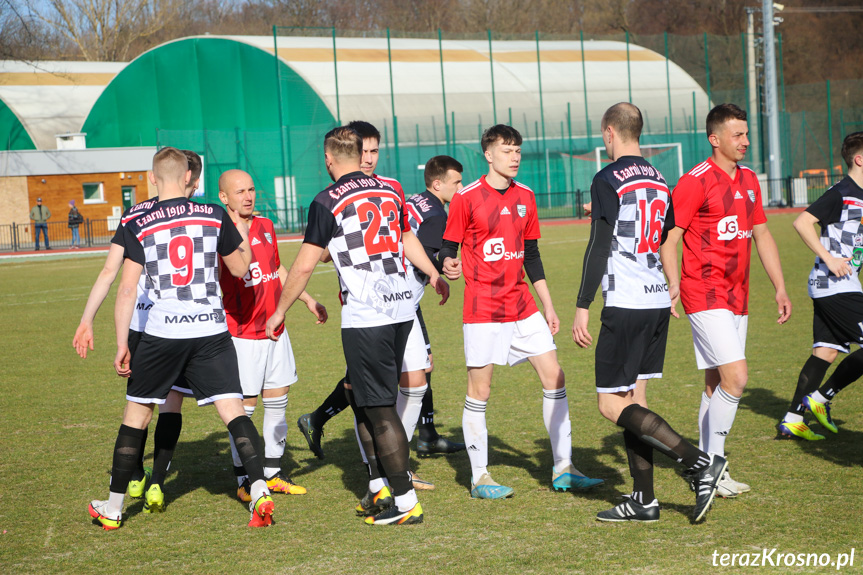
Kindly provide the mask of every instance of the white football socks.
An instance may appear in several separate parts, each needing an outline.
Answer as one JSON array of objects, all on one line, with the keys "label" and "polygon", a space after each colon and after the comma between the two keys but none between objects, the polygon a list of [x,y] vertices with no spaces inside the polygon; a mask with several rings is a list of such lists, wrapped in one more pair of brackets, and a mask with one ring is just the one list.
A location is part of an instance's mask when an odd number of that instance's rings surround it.
[{"label": "white football socks", "polygon": [[[280,459],[284,453],[287,431],[288,427],[285,414],[288,401],[288,394],[279,397],[263,398],[264,412],[262,436],[264,440],[266,459]],[[270,478],[280,472],[281,467],[268,467],[264,466],[265,477]]]},{"label": "white football socks", "polygon": [[409,442],[410,442],[416,429],[422,406],[422,401],[428,386],[427,384],[420,387],[412,388],[407,388],[399,387],[399,392],[397,396],[396,407],[398,415],[401,420]]},{"label": "white football socks", "polygon": [[465,443],[471,464],[472,476],[472,481],[475,485],[482,475],[487,472],[488,458],[488,435],[486,423],[486,410],[487,402],[466,397],[462,423]]},{"label": "white football socks", "polygon": [[559,471],[572,464],[571,421],[568,406],[568,400],[565,387],[559,389],[549,390],[543,390],[543,419],[550,439],[555,471]]},{"label": "white football socks", "polygon": [[740,398],[733,396],[721,388],[721,386],[716,387],[707,410],[707,423],[708,433],[701,429],[701,439],[706,438],[706,452],[719,455],[725,457],[725,444],[726,438],[733,424],[739,404]]}]

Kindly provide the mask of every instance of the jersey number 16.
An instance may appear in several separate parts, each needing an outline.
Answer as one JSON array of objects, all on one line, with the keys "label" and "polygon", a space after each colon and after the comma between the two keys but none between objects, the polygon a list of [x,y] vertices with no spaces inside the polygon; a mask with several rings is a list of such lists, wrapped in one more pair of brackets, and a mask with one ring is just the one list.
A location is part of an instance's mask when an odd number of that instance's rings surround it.
[{"label": "jersey number 16", "polygon": [[660,247],[666,209],[666,202],[661,200],[655,199],[648,204],[647,200],[638,199],[638,209],[640,214],[641,230],[641,236],[638,243],[637,253],[657,253]]}]

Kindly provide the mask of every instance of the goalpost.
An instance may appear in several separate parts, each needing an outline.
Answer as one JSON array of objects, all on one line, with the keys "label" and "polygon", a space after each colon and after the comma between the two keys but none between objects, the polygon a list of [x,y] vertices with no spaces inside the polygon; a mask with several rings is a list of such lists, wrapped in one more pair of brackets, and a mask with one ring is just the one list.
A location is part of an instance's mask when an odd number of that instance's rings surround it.
[{"label": "goalpost", "polygon": [[[646,144],[640,146],[643,156],[662,173],[669,185],[673,185],[684,174],[683,169],[682,144],[678,142],[664,144]],[[596,147],[595,151],[596,171],[598,172],[602,169],[603,165],[612,162],[604,157],[605,151],[605,147]]]}]

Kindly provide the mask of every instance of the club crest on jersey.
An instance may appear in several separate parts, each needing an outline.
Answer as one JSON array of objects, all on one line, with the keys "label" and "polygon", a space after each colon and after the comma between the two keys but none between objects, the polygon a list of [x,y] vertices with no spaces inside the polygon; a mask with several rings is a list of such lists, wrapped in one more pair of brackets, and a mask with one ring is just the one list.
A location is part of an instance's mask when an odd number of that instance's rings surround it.
[{"label": "club crest on jersey", "polygon": [[526,206],[524,205],[517,205],[516,207],[518,213],[520,217],[525,217],[526,215]]},{"label": "club crest on jersey", "polygon": [[755,193],[754,190],[747,190],[747,194],[751,202],[755,203],[756,199]]},{"label": "club crest on jersey", "polygon": [[272,244],[273,243],[272,236],[269,232],[264,232],[264,235],[268,243]]},{"label": "club crest on jersey", "polygon": [[863,246],[863,234],[855,234],[853,238],[853,246],[855,247],[859,247]]}]

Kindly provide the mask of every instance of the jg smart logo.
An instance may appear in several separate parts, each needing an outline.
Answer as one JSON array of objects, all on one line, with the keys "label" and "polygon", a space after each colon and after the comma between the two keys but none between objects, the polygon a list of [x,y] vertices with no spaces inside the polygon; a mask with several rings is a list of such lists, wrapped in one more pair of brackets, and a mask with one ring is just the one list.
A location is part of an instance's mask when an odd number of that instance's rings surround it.
[{"label": "jg smart logo", "polygon": [[729,241],[735,239],[747,239],[752,237],[752,230],[740,230],[738,224],[737,215],[731,215],[721,219],[717,225],[717,231],[718,235],[717,240]]},{"label": "jg smart logo", "polygon": [[504,238],[491,238],[485,242],[483,247],[484,261],[489,262],[499,261],[503,258],[505,249],[504,248]]},{"label": "jg smart logo", "polygon": [[717,226],[718,240],[729,240],[734,239],[737,235],[738,230],[737,215],[732,215],[724,218],[719,221]]}]

